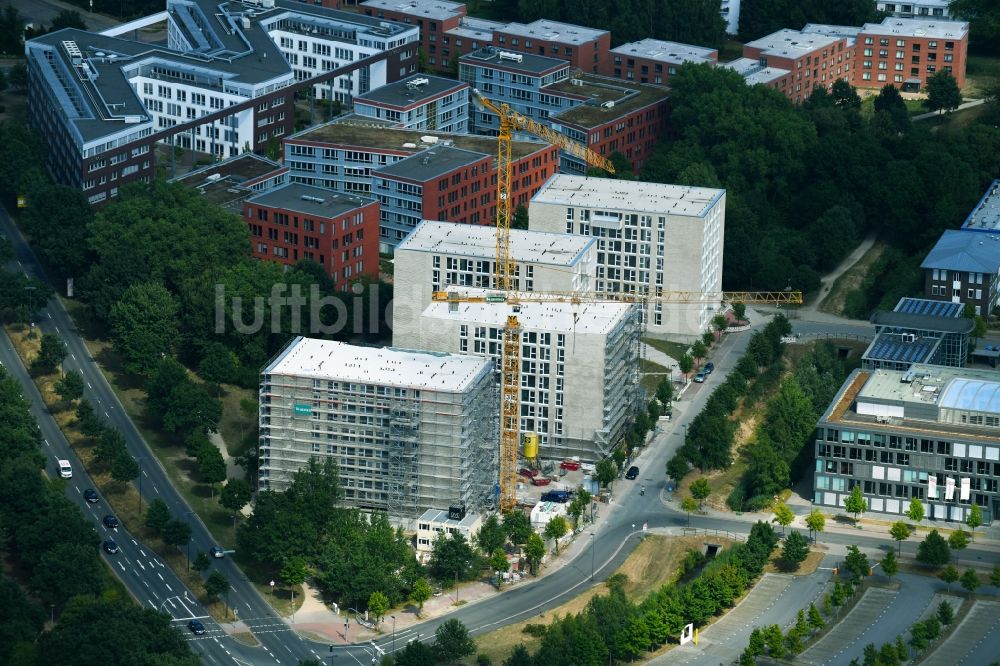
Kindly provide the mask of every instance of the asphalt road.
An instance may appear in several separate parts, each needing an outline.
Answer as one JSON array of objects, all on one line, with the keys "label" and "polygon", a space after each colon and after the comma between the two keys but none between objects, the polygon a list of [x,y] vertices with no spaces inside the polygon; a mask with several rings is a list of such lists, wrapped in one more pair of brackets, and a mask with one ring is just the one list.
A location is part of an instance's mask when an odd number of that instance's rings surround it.
[{"label": "asphalt road", "polygon": [[93,13],[70,3],[59,0],[9,0],[8,4],[12,5],[21,12],[27,23],[33,23],[47,28],[55,17],[63,10],[75,11],[79,13],[90,30],[102,31],[117,25],[120,21],[105,15]]}]

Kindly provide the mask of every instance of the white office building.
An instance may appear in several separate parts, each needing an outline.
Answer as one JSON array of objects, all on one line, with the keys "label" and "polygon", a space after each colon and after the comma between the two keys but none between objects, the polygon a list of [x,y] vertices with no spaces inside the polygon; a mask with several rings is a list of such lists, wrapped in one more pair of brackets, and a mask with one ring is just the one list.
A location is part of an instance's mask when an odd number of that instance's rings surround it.
[{"label": "white office building", "polygon": [[[597,262],[594,291],[610,293],[645,294],[651,297],[646,314],[646,326],[649,333],[696,336],[710,328],[711,318],[719,311],[721,300],[725,210],[725,190],[718,189],[557,174],[548,180],[531,200],[529,228],[533,231],[582,235],[597,238]],[[721,295],[718,301],[693,303],[656,301],[674,291]]]},{"label": "white office building", "polygon": [[491,506],[497,481],[497,414],[499,406],[491,361],[476,356],[391,348],[368,348],[330,341],[297,337],[269,362],[261,374],[259,418],[260,489],[285,490],[294,476],[311,458],[336,460],[343,488],[345,504],[367,510],[388,510],[394,518],[412,520],[429,508],[463,505],[474,511]]},{"label": "white office building", "polygon": [[[599,460],[623,439],[640,397],[638,391],[639,338],[641,325],[640,305],[612,302],[521,302],[517,305],[491,302],[437,302],[427,305],[419,318],[394,327],[394,342],[426,349],[488,357],[500,368],[503,331],[509,315],[517,315],[521,329],[521,357],[520,432],[540,435],[540,457],[559,460],[576,455],[587,461]],[[456,287],[448,290],[471,297],[486,297],[490,290]]]}]

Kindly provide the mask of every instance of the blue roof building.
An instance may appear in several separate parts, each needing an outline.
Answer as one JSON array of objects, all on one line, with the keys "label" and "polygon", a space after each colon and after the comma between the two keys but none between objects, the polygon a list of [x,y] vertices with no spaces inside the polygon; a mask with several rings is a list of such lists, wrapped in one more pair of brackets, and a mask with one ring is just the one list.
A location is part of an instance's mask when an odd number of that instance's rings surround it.
[{"label": "blue roof building", "polygon": [[1000,303],[998,284],[1000,280],[1000,180],[995,180],[959,229],[945,231],[921,265],[925,276],[925,297],[936,300],[972,305],[976,313],[983,316],[993,313]]}]

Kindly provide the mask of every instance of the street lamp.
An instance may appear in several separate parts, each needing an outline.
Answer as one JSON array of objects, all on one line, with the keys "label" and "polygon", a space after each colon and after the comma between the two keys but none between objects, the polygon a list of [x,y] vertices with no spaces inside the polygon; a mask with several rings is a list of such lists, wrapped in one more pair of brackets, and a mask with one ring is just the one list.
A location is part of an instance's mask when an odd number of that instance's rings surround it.
[{"label": "street lamp", "polygon": [[142,506],[142,478],[143,474],[142,463],[143,457],[139,457],[133,456],[139,467],[138,484],[138,509],[141,518]]},{"label": "street lamp", "polygon": [[[189,534],[189,537],[187,543],[187,570],[190,571],[191,567],[191,560],[190,549],[191,543],[193,539],[193,534]],[[189,532],[194,532],[191,529],[190,520],[190,516],[196,512],[192,510],[190,510],[185,513],[185,522],[187,523],[189,528]]]},{"label": "street lamp", "polygon": [[393,622],[392,637],[391,648],[393,653],[395,651],[394,644],[395,639],[395,635],[396,617],[392,615],[390,616]]}]

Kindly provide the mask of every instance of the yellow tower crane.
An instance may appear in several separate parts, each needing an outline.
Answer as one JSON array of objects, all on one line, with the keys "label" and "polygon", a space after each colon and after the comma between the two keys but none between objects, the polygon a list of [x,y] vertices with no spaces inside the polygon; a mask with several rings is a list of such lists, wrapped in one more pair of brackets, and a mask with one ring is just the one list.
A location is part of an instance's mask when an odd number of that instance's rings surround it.
[{"label": "yellow tower crane", "polygon": [[[501,303],[512,305],[523,303],[568,303],[573,304],[607,302],[639,303],[644,307],[648,302],[698,303],[741,302],[747,304],[802,304],[801,292],[788,291],[770,292],[706,292],[672,291],[656,297],[643,294],[585,292],[579,293],[534,292],[516,293],[513,289],[513,276],[517,265],[510,255],[511,181],[511,153],[512,135],[515,130],[525,131],[579,158],[590,166],[597,167],[613,174],[615,170],[611,162],[587,148],[513,110],[506,104],[496,104],[474,89],[474,95],[481,105],[498,116],[500,123],[498,141],[496,231],[495,291],[487,294],[464,294],[454,290],[434,292],[432,300],[452,303],[473,302]],[[520,433],[520,324],[516,314],[509,314],[506,321],[501,348],[501,394],[499,471],[500,511],[505,512],[516,507],[517,464]]]}]

